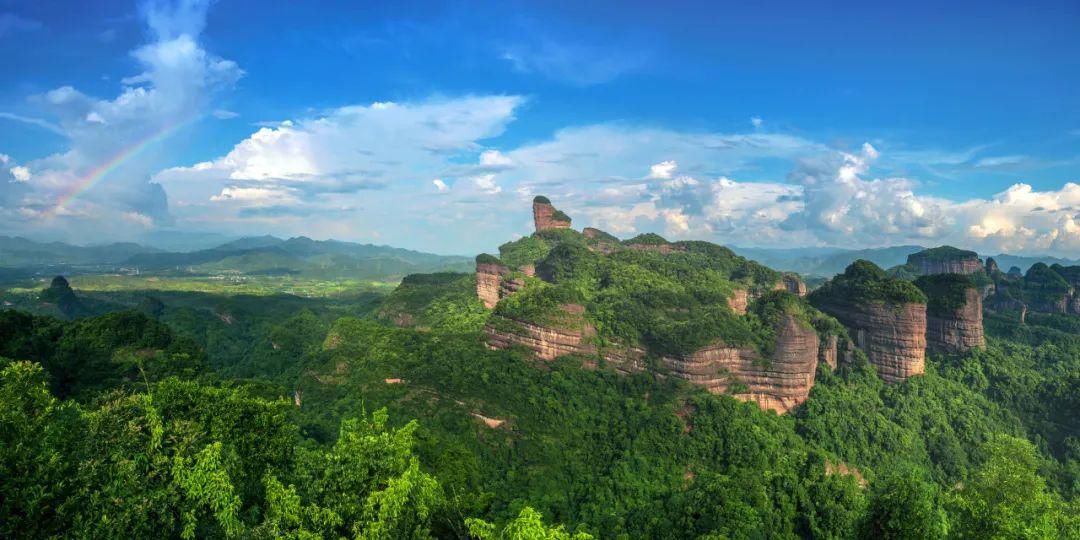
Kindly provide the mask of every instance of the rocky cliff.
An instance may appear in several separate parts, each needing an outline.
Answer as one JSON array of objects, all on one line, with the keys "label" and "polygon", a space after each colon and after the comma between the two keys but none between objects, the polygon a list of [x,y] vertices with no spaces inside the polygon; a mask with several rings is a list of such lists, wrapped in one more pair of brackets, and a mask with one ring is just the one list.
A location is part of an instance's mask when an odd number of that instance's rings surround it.
[{"label": "rocky cliff", "polygon": [[753,349],[732,347],[719,343],[701,349],[685,357],[665,357],[661,360],[674,376],[684,379],[713,393],[723,393],[734,387],[736,398],[757,403],[761,408],[783,414],[806,400],[813,385],[818,362],[819,348],[818,336],[813,329],[805,327],[788,314],[781,321],[773,354],[770,359],[764,359]]},{"label": "rocky cliff", "polygon": [[881,303],[861,304],[815,304],[818,308],[839,320],[848,330],[856,345],[866,353],[871,364],[875,366],[881,378],[890,383],[900,382],[913,375],[922,374],[925,370],[926,328],[926,304],[912,303],[893,305]]},{"label": "rocky cliff", "polygon": [[537,232],[546,230],[571,228],[571,219],[564,213],[556,209],[546,197],[538,196],[533,200],[533,209],[534,225]]},{"label": "rocky cliff", "polygon": [[802,297],[806,296],[807,292],[806,285],[798,275],[790,272],[786,272],[782,274],[782,280],[783,288],[789,292],[797,296]]},{"label": "rocky cliff", "polygon": [[[590,338],[596,335],[595,329],[580,317],[573,317],[574,320],[558,324],[538,324],[530,322],[512,320],[494,315],[484,329],[488,346],[495,349],[502,349],[514,345],[521,345],[530,349],[536,357],[546,360],[552,360],[558,357],[573,354],[596,356],[597,348]],[[567,314],[580,316],[584,309],[579,305],[564,305],[559,307]]]},{"label": "rocky cliff", "polygon": [[957,274],[938,274],[920,277],[914,282],[925,294],[928,299],[927,310],[927,347],[932,352],[951,354],[959,354],[971,349],[985,347],[985,340],[983,330],[983,295],[981,290],[969,276]]},{"label": "rocky cliff", "polygon": [[940,314],[928,313],[927,318],[927,333],[926,338],[928,350],[932,352],[948,354],[959,354],[974,348],[985,348],[985,341],[983,329],[982,302],[982,294],[974,288],[965,289],[963,305],[954,311]]},{"label": "rocky cliff", "polygon": [[[779,325],[774,352],[770,359],[764,359],[752,348],[737,348],[718,343],[702,348],[687,356],[661,358],[661,363],[671,374],[714,393],[723,393],[735,388],[734,397],[746,401],[755,401],[761,408],[782,414],[806,400],[813,385],[820,351],[818,336],[813,329],[803,326],[791,316],[785,316]],[[566,324],[541,324],[504,319],[495,314],[484,330],[489,347],[497,349],[518,345],[528,348],[537,358],[548,360],[571,354],[583,356],[588,366],[593,367],[601,359],[616,370],[629,373],[645,369],[645,350],[618,344],[609,345],[599,350],[593,339],[596,330],[582,319]],[[579,305],[560,306],[567,314],[578,315],[582,309]]]},{"label": "rocky cliff", "polygon": [[984,269],[983,265],[977,254],[972,251],[962,250],[949,246],[943,246],[908,255],[907,264],[915,269],[918,274],[923,275],[943,274],[950,273],[969,275]]},{"label": "rocky cliff", "polygon": [[487,309],[493,309],[502,295],[502,280],[504,276],[510,273],[509,269],[496,261],[486,260],[478,257],[476,271],[476,285],[477,295]]}]

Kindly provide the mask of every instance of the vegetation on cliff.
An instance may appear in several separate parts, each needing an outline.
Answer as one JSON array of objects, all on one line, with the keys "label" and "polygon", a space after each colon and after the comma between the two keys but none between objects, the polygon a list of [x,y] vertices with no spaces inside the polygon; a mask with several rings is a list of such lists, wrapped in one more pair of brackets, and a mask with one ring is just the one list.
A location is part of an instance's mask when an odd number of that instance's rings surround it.
[{"label": "vegetation on cliff", "polygon": [[928,249],[909,255],[909,262],[920,260],[933,261],[956,261],[963,260],[978,259],[978,254],[973,251],[961,249],[946,245]]},{"label": "vegetation on cliff", "polygon": [[976,289],[975,283],[970,276],[950,273],[948,274],[937,274],[919,277],[913,282],[927,297],[927,311],[929,315],[946,316],[951,316],[958,310],[964,307],[967,301],[968,290]]},{"label": "vegetation on cliff", "polygon": [[869,261],[859,260],[850,265],[843,274],[838,275],[810,293],[808,297],[811,303],[816,305],[823,304],[858,305],[883,303],[893,305],[912,303],[927,304],[927,297],[921,290],[909,281],[888,277],[884,270]]}]

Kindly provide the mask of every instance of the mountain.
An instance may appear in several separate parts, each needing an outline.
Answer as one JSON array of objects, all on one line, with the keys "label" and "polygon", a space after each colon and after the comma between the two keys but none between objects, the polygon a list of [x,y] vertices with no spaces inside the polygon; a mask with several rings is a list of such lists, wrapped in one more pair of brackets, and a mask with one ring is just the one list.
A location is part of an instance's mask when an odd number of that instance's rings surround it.
[{"label": "mountain", "polygon": [[906,263],[908,255],[924,250],[922,246],[905,245],[889,247],[855,250],[825,247],[821,248],[772,249],[768,248],[742,248],[732,246],[732,250],[741,255],[750,258],[777,270],[795,272],[805,276],[828,277],[841,273],[853,262],[860,259],[869,261],[883,268],[887,268]]},{"label": "mountain", "polygon": [[296,237],[285,240],[271,236],[240,238],[210,249],[188,252],[146,253],[136,255],[125,261],[126,265],[139,268],[143,272],[157,272],[166,271],[193,274],[233,273],[251,275],[295,275],[324,279],[344,278],[363,279],[380,279],[403,276],[412,273],[443,271],[461,271],[471,268],[471,259],[460,256],[445,256],[397,248],[332,240],[319,241],[304,237]]},{"label": "mountain", "polygon": [[48,265],[85,265],[118,264],[136,255],[157,253],[161,250],[133,243],[116,243],[86,246],[77,246],[60,242],[38,242],[20,237],[0,236],[0,267],[13,268]]}]

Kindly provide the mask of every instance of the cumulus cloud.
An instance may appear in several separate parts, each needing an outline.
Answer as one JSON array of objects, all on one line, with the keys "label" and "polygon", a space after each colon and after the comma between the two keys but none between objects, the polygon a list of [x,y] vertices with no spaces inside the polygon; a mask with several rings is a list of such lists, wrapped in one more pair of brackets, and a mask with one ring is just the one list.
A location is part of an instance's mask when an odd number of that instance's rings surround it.
[{"label": "cumulus cloud", "polygon": [[25,182],[29,181],[32,175],[27,167],[23,166],[15,166],[10,168],[10,172],[13,178],[17,181],[21,182]]},{"label": "cumulus cloud", "polygon": [[[415,102],[383,102],[339,107],[314,117],[297,119],[259,128],[224,155],[211,161],[161,171],[153,177],[169,191],[175,215],[184,223],[210,219],[248,226],[255,233],[262,227],[290,227],[293,219],[305,218],[305,225],[321,231],[348,230],[348,238],[356,238],[356,233],[375,234],[361,224],[384,212],[390,220],[428,225],[435,212],[430,205],[445,205],[447,214],[464,205],[504,194],[497,175],[515,166],[512,159],[496,150],[483,147],[481,141],[501,134],[524,99],[517,96],[492,95],[429,99]],[[439,202],[418,200],[416,193],[440,193]],[[363,209],[363,213],[342,214],[342,208]],[[448,180],[457,180],[452,191]]]},{"label": "cumulus cloud", "polygon": [[677,168],[677,163],[672,160],[668,160],[652,165],[648,177],[649,179],[670,179]]},{"label": "cumulus cloud", "polygon": [[[33,172],[32,176],[18,172],[28,187],[18,200],[6,199],[5,204],[19,206],[10,210],[35,219],[36,231],[52,230],[75,235],[81,231],[93,231],[98,238],[105,231],[121,235],[127,230],[117,216],[144,215],[158,225],[170,222],[168,199],[161,186],[148,181],[165,149],[152,145],[159,133],[176,133],[175,127],[191,123],[209,109],[213,96],[235,83],[244,74],[235,62],[214,56],[203,48],[198,40],[205,24],[208,1],[180,0],[174,2],[150,1],[139,6],[149,40],[130,53],[142,70],[123,79],[120,93],[110,100],[90,96],[71,86],[59,87],[31,98],[31,104],[51,118],[47,121],[3,112],[3,117],[62,133],[69,141],[69,150],[26,163],[26,173]],[[54,207],[64,194],[78,191],[81,196],[66,203],[67,208]]]}]

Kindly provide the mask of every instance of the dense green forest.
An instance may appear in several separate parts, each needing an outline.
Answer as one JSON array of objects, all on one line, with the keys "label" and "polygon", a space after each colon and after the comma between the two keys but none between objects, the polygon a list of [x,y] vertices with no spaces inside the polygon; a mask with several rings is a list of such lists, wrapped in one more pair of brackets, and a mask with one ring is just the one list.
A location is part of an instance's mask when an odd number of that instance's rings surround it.
[{"label": "dense green forest", "polygon": [[[9,309],[0,316],[0,537],[265,538],[1079,538],[1080,527],[1080,318],[1059,314],[997,311],[986,313],[987,348],[956,356],[930,356],[926,373],[895,385],[884,384],[859,350],[835,371],[822,363],[808,401],[784,416],[647,371],[623,375],[607,369],[587,369],[573,356],[542,363],[521,349],[490,350],[480,332],[490,313],[479,302],[472,274],[439,273],[408,276],[390,295],[362,293],[322,298],[147,291],[95,296],[57,284],[42,291],[42,301],[98,307],[66,318]],[[660,351],[687,349],[719,336],[754,343],[776,313],[794,313],[817,326],[830,321],[790,294],[765,290],[779,274],[714,246],[686,242],[675,255],[626,250],[600,262],[574,231],[553,231],[503,246],[501,260],[540,261],[537,274],[560,277],[558,287],[537,279],[494,313],[544,310],[569,298],[595,306],[601,328]],[[839,280],[867,298],[923,299],[918,289],[899,285],[872,264],[855,266]],[[735,286],[760,292],[743,318],[710,307]],[[686,311],[665,310],[659,301],[687,305]]]}]

